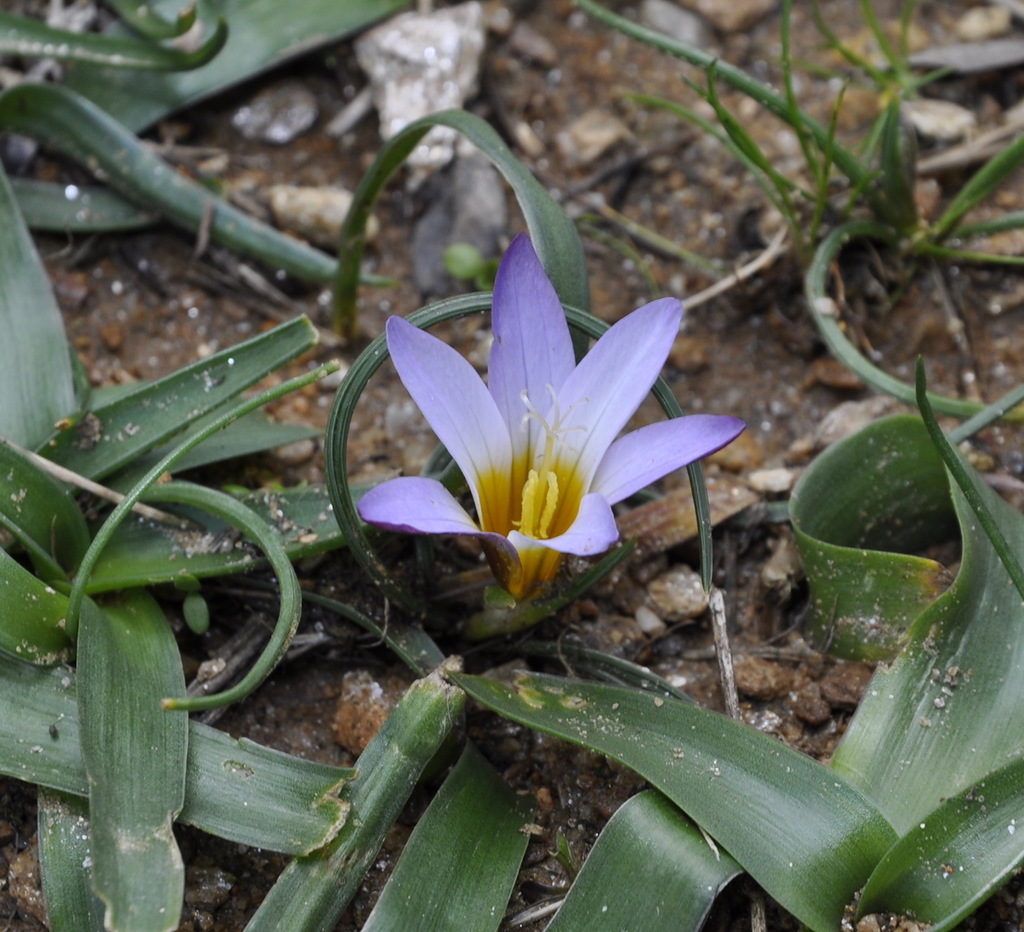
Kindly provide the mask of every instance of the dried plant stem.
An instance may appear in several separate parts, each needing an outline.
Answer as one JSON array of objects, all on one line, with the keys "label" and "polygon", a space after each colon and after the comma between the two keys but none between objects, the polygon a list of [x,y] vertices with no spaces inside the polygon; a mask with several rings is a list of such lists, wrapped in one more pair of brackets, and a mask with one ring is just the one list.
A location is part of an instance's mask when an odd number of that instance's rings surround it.
[{"label": "dried plant stem", "polygon": [[731,649],[728,638],[726,614],[723,595],[720,589],[713,588],[710,594],[709,603],[716,653],[719,665],[722,689],[726,711],[730,718],[739,721],[741,717],[738,696],[736,687]]},{"label": "dried plant stem", "polygon": [[[20,446],[7,438],[0,438],[0,440],[18,453],[26,457],[53,477],[115,504],[119,503],[125,498],[123,494],[102,485]],[[131,510],[144,517],[180,528],[188,528],[192,526],[190,522],[175,515],[138,502]]]},{"label": "dried plant stem", "polygon": [[776,234],[766,248],[755,258],[713,285],[684,300],[685,307],[689,310],[709,301],[752,277],[763,269],[771,266],[785,250],[786,231],[783,227]]}]

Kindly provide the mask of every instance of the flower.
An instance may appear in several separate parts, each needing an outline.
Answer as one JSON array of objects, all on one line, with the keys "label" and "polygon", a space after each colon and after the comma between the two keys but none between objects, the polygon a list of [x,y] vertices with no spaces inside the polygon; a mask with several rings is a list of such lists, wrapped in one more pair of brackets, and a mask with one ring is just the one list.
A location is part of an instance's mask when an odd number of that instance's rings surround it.
[{"label": "flower", "polygon": [[519,235],[505,252],[495,280],[492,314],[493,344],[489,360],[489,385],[485,385],[468,361],[449,345],[395,316],[386,323],[387,345],[402,382],[465,477],[475,505],[476,521],[441,483],[431,478],[399,477],[378,485],[364,495],[357,506],[364,522],[407,533],[468,535],[479,539],[499,585],[517,599],[530,596],[556,576],[563,554],[597,555],[619,540],[612,506],[670,472],[723,447],[744,429],[743,421],[729,416],[694,415],[658,422],[618,437],[656,380],[677,333],[683,309],[677,299],[661,299],[636,310],[610,328],[577,366],[563,308],[527,236]]}]

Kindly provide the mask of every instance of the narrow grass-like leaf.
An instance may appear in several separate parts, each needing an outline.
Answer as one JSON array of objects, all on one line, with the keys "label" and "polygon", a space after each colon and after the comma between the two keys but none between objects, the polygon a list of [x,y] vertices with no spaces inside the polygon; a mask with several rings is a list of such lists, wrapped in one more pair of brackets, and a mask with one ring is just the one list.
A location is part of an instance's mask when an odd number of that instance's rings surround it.
[{"label": "narrow grass-like leaf", "polygon": [[102,407],[98,406],[72,427],[58,433],[44,451],[49,458],[74,471],[93,479],[101,478],[132,462],[142,454],[180,432],[192,422],[238,396],[244,390],[315,344],[318,336],[307,318],[299,317],[242,343],[190,364],[161,379],[148,383]]},{"label": "narrow grass-like leaf", "polygon": [[223,47],[227,39],[227,23],[222,19],[201,46],[192,50],[133,39],[87,33],[78,33],[49,26],[38,20],[0,11],[0,54],[31,58],[40,57],[136,70],[181,71],[199,67],[210,61]]},{"label": "narrow grass-like leaf", "polygon": [[172,932],[178,925],[184,887],[184,866],[171,827],[184,805],[188,726],[187,714],[161,708],[162,697],[184,695],[185,685],[177,646],[172,631],[156,602],[143,590],[132,590],[99,607],[89,601],[83,608],[78,644],[78,690],[82,755],[89,783],[90,836],[93,886],[105,906],[105,924],[109,930]]},{"label": "narrow grass-like leaf", "polygon": [[177,0],[172,4],[166,3],[162,4],[174,17],[173,21],[166,19],[148,3],[140,3],[135,0],[107,0],[107,4],[117,15],[123,23],[135,32],[150,39],[163,39],[180,37],[192,28],[198,17],[197,5],[194,1],[183,5],[183,0]]},{"label": "narrow grass-like leaf", "polygon": [[[577,5],[596,19],[630,37],[680,58],[706,71],[714,67],[718,76],[736,90],[746,95],[777,117],[787,123],[795,119],[799,121],[798,131],[806,133],[821,151],[830,150],[837,168],[857,187],[865,187],[872,172],[848,150],[830,137],[830,131],[801,110],[794,111],[785,95],[748,75],[740,69],[718,59],[711,53],[679,41],[611,12],[593,0],[576,0]],[[884,203],[875,195],[867,191],[872,206],[880,216],[884,214]]]},{"label": "narrow grass-like leaf", "polygon": [[959,490],[970,507],[1019,594],[1024,600],[1024,570],[1019,556],[1013,553],[1001,527],[989,509],[985,499],[977,492],[972,476],[973,469],[958,455],[940,427],[928,402],[924,361],[922,357],[918,357],[916,368],[917,400],[925,428],[934,447]]},{"label": "narrow grass-like leaf", "polygon": [[0,166],[0,216],[5,218],[0,240],[0,329],[5,336],[0,345],[0,435],[33,450],[51,434],[57,421],[71,413],[75,404],[72,369],[62,318],[39,255],[22,219],[6,174]]},{"label": "narrow grass-like leaf", "polygon": [[1001,150],[980,168],[959,190],[953,200],[946,208],[942,215],[932,226],[929,231],[929,237],[934,242],[939,242],[955,232],[957,226],[966,214],[999,186],[1024,160],[1024,137],[1019,137]]},{"label": "narrow grass-like leaf", "polygon": [[414,121],[384,143],[376,159],[354,192],[352,205],[344,221],[340,239],[338,273],[334,297],[334,327],[342,333],[354,334],[356,327],[356,291],[368,217],[376,199],[389,178],[402,164],[427,132],[435,126],[446,126],[460,133],[490,160],[511,186],[525,218],[533,244],[562,303],[588,310],[590,300],[585,258],[574,223],[523,163],[517,159],[495,130],[481,118],[462,110],[450,110]]},{"label": "narrow grass-like leaf", "polygon": [[[210,20],[210,13],[223,17],[229,25],[228,41],[218,56],[202,68],[176,73],[135,72],[91,66],[79,66],[65,78],[71,87],[88,97],[128,127],[138,132],[152,125],[167,114],[248,79],[295,56],[339,40],[406,6],[409,0],[297,0],[288,4],[277,0],[222,0],[216,3],[199,3],[201,18]],[[184,0],[157,0],[148,5],[155,14],[167,18],[180,14]]]},{"label": "narrow grass-like leaf", "polygon": [[0,524],[27,550],[37,574],[47,581],[65,579],[77,566],[90,542],[85,521],[74,500],[63,486],[21,452],[0,438],[0,470],[6,494],[0,497]]},{"label": "narrow grass-like leaf", "polygon": [[844,910],[896,836],[884,817],[860,791],[824,766],[760,732],[703,708],[630,689],[523,673],[512,688],[486,677],[458,676],[454,678],[473,698],[508,718],[603,753],[636,771],[676,804],[713,837],[786,909],[817,932],[837,929]]},{"label": "narrow grass-like leaf", "polygon": [[22,178],[12,178],[11,183],[18,205],[29,229],[68,234],[133,230],[151,225],[160,217],[156,211],[146,211],[105,187],[68,185]]},{"label": "narrow grass-like leaf", "polygon": [[957,535],[946,473],[942,461],[920,430],[920,419],[905,414],[878,422],[868,442],[855,436],[836,443],[817,458],[797,483],[790,500],[790,515],[811,591],[811,630],[817,644],[842,657],[872,660],[892,658],[905,638],[908,626],[952,581],[943,567],[934,561],[911,553]]},{"label": "narrow grass-like leaf", "polygon": [[49,665],[69,659],[73,653],[72,639],[66,625],[68,600],[66,596],[57,592],[20,564],[5,550],[0,547],[0,594],[2,594],[3,622],[0,626],[0,651],[33,663]]},{"label": "narrow grass-like leaf", "polygon": [[[177,474],[204,466],[265,451],[297,441],[321,436],[322,431],[304,424],[273,422],[264,412],[253,412],[227,426],[178,459],[174,468]],[[184,431],[167,443],[155,448],[121,469],[109,483],[112,487],[121,489],[131,486],[162,457],[168,454],[177,444],[203,429],[218,413],[214,412],[190,423]]]},{"label": "narrow grass-like leaf", "polygon": [[[178,820],[235,842],[290,854],[307,854],[334,836],[347,814],[347,805],[334,797],[340,783],[353,778],[355,772],[297,758],[242,739],[238,740],[194,721],[189,726],[188,753],[184,806]],[[0,759],[0,774],[86,798],[89,790],[81,751],[74,671],[66,668],[44,669],[0,655]]]},{"label": "narrow grass-like leaf", "polygon": [[[965,790],[1007,761],[1024,753],[1024,720],[1019,713],[1024,703],[1024,606],[1000,559],[959,489],[953,486],[952,497],[963,539],[962,561],[954,583],[910,625],[908,646],[889,667],[879,667],[833,758],[834,769],[871,797],[899,832],[904,833],[922,821],[945,799]],[[973,470],[967,470],[968,478],[1003,532],[1017,561],[1024,559],[1024,518],[996,494]],[[858,432],[866,463],[871,463],[872,440],[877,424]],[[906,428],[905,441],[909,447],[926,442],[925,427]]]},{"label": "narrow grass-like leaf", "polygon": [[365,924],[362,932],[391,932],[398,929],[415,929],[419,932],[492,932],[500,926],[529,838],[521,829],[534,818],[531,800],[516,796],[472,744],[468,746],[413,831],[394,870]]},{"label": "narrow grass-like leaf", "polygon": [[89,874],[85,866],[91,862],[90,830],[87,800],[42,788],[38,794],[38,828],[40,872],[49,928],[54,932],[104,932],[104,906],[92,891]]},{"label": "narrow grass-like leaf", "polygon": [[[140,140],[96,105],[63,86],[23,83],[0,93],[0,127],[22,133],[70,157],[90,170],[102,170],[106,181],[142,208],[156,211],[176,225],[193,232],[205,229],[212,240],[305,280],[327,282],[335,275],[337,263],[332,257],[289,236],[239,210],[144,147]],[[142,92],[137,88],[130,93],[136,97]]]},{"label": "narrow grass-like leaf", "polygon": [[[159,523],[138,515],[131,515],[117,528],[93,569],[86,589],[91,594],[131,587],[171,582],[184,576],[200,579],[248,571],[266,565],[266,559],[259,551],[240,538],[241,532],[225,520],[192,508],[180,508],[177,512],[194,520],[194,527],[181,528]],[[288,558],[294,560],[342,546],[344,542],[325,488],[321,486],[308,486],[277,491],[255,491],[238,500],[241,505],[251,510],[276,535]]]},{"label": "narrow grass-like leaf", "polygon": [[1002,884],[1024,859],[1024,827],[1024,758],[1017,758],[946,801],[911,828],[883,858],[865,887],[858,908],[858,916],[874,912],[891,912],[912,916],[927,924],[929,932],[944,932],[969,915]]},{"label": "narrow grass-like leaf", "polygon": [[190,483],[172,482],[149,488],[146,494],[147,501],[183,503],[208,512],[237,527],[260,547],[277,578],[280,595],[279,614],[269,641],[255,663],[238,683],[220,693],[185,699],[169,694],[165,699],[166,707],[192,711],[217,707],[239,701],[251,693],[270,673],[284,655],[295,634],[301,615],[301,591],[296,573],[278,537],[268,524],[243,504],[224,493]]},{"label": "narrow grass-like leaf", "polygon": [[[642,929],[646,932],[698,932],[721,889],[743,870],[727,853],[713,851],[706,838],[666,797],[654,791],[645,791],[622,804],[602,831],[554,920],[547,927],[545,932],[577,932],[584,929],[594,932],[617,932],[624,929]],[[627,878],[643,878],[641,883],[623,883]]]},{"label": "narrow grass-like leaf", "polygon": [[378,852],[383,838],[407,801],[417,779],[445,741],[464,706],[465,695],[438,671],[412,685],[359,758],[358,775],[342,792],[342,797],[352,806],[350,817],[332,843],[309,857],[295,859],[284,871],[246,928],[247,932],[328,932],[334,928],[342,911],[355,893]]},{"label": "narrow grass-like leaf", "polygon": [[[874,240],[889,246],[896,246],[898,238],[893,229],[875,221],[867,220],[853,220],[833,229],[822,241],[815,252],[804,278],[804,292],[815,324],[820,334],[834,356],[864,382],[879,392],[890,395],[910,405],[916,405],[916,394],[914,386],[900,380],[883,371],[868,360],[855,348],[843,331],[835,302],[828,295],[828,281],[833,266],[843,248],[856,239]],[[960,417],[969,417],[978,412],[984,405],[961,399],[929,394],[929,400],[935,411]],[[1024,420],[1024,410],[1017,412],[1010,412],[1007,419]]]},{"label": "narrow grass-like leaf", "polygon": [[190,724],[185,806],[180,819],[213,834],[246,844],[294,854],[308,854],[331,840],[343,824],[351,806],[337,797],[338,790],[357,775],[355,771],[303,760],[245,739],[237,739],[199,723]]}]

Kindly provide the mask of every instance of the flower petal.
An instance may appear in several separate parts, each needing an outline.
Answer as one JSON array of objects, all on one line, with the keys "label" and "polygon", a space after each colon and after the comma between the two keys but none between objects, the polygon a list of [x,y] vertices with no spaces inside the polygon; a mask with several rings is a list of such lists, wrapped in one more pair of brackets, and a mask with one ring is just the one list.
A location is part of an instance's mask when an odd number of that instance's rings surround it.
[{"label": "flower petal", "polygon": [[738,436],[745,427],[744,422],[734,417],[713,415],[691,415],[645,426],[614,441],[601,461],[591,484],[591,491],[602,494],[612,506],[673,471],[720,449]]},{"label": "flower petal", "polygon": [[504,255],[495,280],[492,319],[494,338],[488,366],[490,391],[513,437],[521,429],[523,416],[528,412],[522,400],[522,393],[525,389],[532,404],[542,411],[550,405],[548,385],[557,390],[576,365],[569,330],[561,303],[528,237],[521,234],[514,239]]},{"label": "flower petal", "polygon": [[451,347],[399,317],[390,317],[386,325],[388,347],[401,380],[431,427],[462,471],[469,485],[482,521],[486,512],[485,502],[501,501],[501,508],[507,508],[508,490],[489,488],[496,482],[505,482],[511,471],[512,455],[509,433],[493,399],[479,376],[467,360]]},{"label": "flower petal", "polygon": [[481,534],[476,522],[438,480],[418,477],[402,477],[389,480],[367,491],[357,503],[357,511],[364,522],[393,531],[424,534]]},{"label": "flower petal", "polygon": [[578,481],[587,489],[598,466],[612,442],[638,407],[657,378],[677,334],[682,312],[680,301],[667,297],[651,303],[633,312],[611,327],[598,341],[558,390],[559,430],[577,463],[574,469]]},{"label": "flower petal", "polygon": [[565,532],[555,537],[539,541],[515,531],[510,532],[509,539],[520,553],[532,548],[541,547],[564,553],[586,556],[602,553],[618,540],[620,536],[609,502],[601,494],[588,494],[583,497],[576,518]]},{"label": "flower petal", "polygon": [[509,573],[518,571],[519,561],[518,553],[507,538],[499,534],[482,531],[465,510],[440,482],[433,479],[418,477],[400,477],[386,481],[368,491],[357,502],[357,510],[365,523],[393,531],[417,534],[449,534],[470,536],[481,540],[489,550],[489,555],[507,567]]}]

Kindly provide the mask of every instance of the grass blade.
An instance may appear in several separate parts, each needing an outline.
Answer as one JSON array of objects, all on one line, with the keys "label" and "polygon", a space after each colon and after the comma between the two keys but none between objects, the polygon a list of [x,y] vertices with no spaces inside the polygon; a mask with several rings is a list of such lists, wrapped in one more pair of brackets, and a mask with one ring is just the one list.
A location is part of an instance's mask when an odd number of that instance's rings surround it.
[{"label": "grass blade", "polygon": [[[68,85],[93,101],[130,129],[141,132],[168,114],[241,82],[289,59],[345,37],[408,5],[408,0],[297,0],[287,3],[276,0],[223,0],[199,3],[200,15],[206,20],[213,11],[229,23],[228,41],[220,53],[204,67],[186,72],[169,73],[137,72],[81,65],[66,77]],[[184,0],[159,0],[148,5],[155,15],[178,16]]]},{"label": "grass blade", "polygon": [[38,831],[40,871],[49,927],[56,932],[104,932],[104,904],[93,894],[88,871],[82,867],[91,862],[90,831],[87,800],[41,788],[38,797]]},{"label": "grass blade", "polygon": [[[583,928],[595,932],[618,932],[623,929],[642,929],[646,932],[698,932],[720,890],[743,870],[729,854],[714,852],[699,830],[665,797],[650,789],[630,799],[617,810],[600,834],[555,918],[544,932],[574,932]],[[641,878],[644,882],[623,884],[623,878]]]},{"label": "grass blade", "polygon": [[68,659],[73,655],[72,633],[67,630],[68,598],[57,592],[20,564],[5,550],[0,547],[0,590],[3,594],[3,622],[0,626],[0,658],[4,652],[35,664],[52,665]]},{"label": "grass blade", "polygon": [[30,449],[35,449],[49,437],[59,419],[70,414],[75,406],[72,367],[62,318],[39,255],[23,221],[5,172],[0,166],[0,214],[5,220],[0,238],[0,267],[5,271],[0,277],[0,330],[5,336],[0,345],[0,435]]},{"label": "grass blade", "polygon": [[944,932],[969,915],[1005,881],[1024,858],[1024,839],[1015,832],[1024,830],[1024,759],[1018,758],[946,801],[909,830],[883,858],[865,887],[857,913],[892,912],[914,916],[926,923],[930,932]]},{"label": "grass blade", "polygon": [[88,547],[89,537],[85,521],[74,500],[63,486],[37,465],[24,453],[0,437],[0,473],[4,478],[6,495],[0,496],[0,524],[26,549],[37,573],[46,581],[64,580],[76,568]]},{"label": "grass blade", "polygon": [[492,932],[500,926],[529,838],[520,829],[533,818],[532,802],[516,795],[472,745],[468,746],[414,830],[392,874],[363,927],[363,932],[390,932],[397,929],[415,929],[420,932]]},{"label": "grass blade", "polygon": [[[307,854],[333,837],[345,818],[348,806],[334,797],[339,784],[352,778],[355,772],[300,759],[247,741],[235,739],[193,721],[189,726],[188,753],[184,806],[178,820],[235,842],[290,854]],[[80,797],[88,796],[88,785],[81,752],[74,672],[66,668],[44,669],[0,655],[0,751],[0,773]]]},{"label": "grass blade", "polygon": [[307,318],[299,317],[235,346],[194,362],[160,379],[146,384],[106,405],[98,406],[71,428],[58,433],[45,452],[48,457],[69,469],[93,479],[100,479],[135,461],[141,454],[166,441],[201,416],[229,402],[266,375],[316,344],[318,336]]},{"label": "grass blade", "polygon": [[[327,282],[336,274],[337,263],[333,258],[239,210],[144,147],[140,140],[103,110],[63,86],[24,83],[0,93],[0,127],[23,133],[79,162],[91,171],[101,170],[110,184],[140,207],[157,212],[185,230],[196,232],[207,225],[212,240],[305,280]],[[130,92],[133,98],[142,92],[137,88]]]},{"label": "grass blade", "polygon": [[333,842],[310,857],[295,859],[283,873],[245,929],[249,932],[330,932],[376,857],[384,836],[407,801],[419,775],[442,746],[462,710],[466,696],[438,671],[412,685],[358,760],[358,776],[344,789],[342,797],[352,805],[351,816]]},{"label": "grass blade", "polygon": [[133,39],[89,33],[79,33],[51,27],[38,20],[0,11],[0,54],[28,57],[45,57],[60,60],[137,70],[176,71],[197,68],[209,62],[223,47],[227,39],[227,23],[221,18],[213,32],[200,47],[191,51]]},{"label": "grass blade", "polygon": [[780,904],[816,932],[836,929],[847,905],[897,836],[868,798],[828,768],[753,729],[703,708],[628,689],[547,676],[522,674],[513,688],[484,677],[456,676],[456,681],[476,700],[507,718],[603,753],[638,772],[713,836]]},{"label": "grass blade", "polygon": [[93,885],[105,908],[105,926],[114,932],[172,932],[178,925],[184,890],[184,867],[171,826],[184,805],[188,726],[187,714],[163,710],[160,699],[168,695],[184,695],[185,687],[178,650],[171,629],[154,599],[142,590],[133,590],[99,608],[90,602],[84,605],[79,636],[78,685],[82,755],[88,777]]}]

